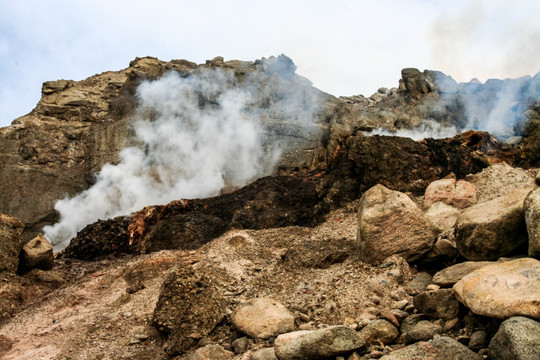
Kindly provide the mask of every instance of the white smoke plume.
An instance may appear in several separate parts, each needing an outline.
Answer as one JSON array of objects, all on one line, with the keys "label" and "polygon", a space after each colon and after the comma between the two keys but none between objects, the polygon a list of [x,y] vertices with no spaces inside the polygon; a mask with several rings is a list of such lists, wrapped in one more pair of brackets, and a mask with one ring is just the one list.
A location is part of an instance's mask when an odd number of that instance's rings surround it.
[{"label": "white smoke plume", "polygon": [[120,161],[117,165],[106,164],[97,175],[95,184],[87,190],[72,198],[64,198],[56,203],[55,208],[60,214],[60,220],[56,225],[44,227],[44,232],[56,251],[63,249],[80,229],[95,221],[122,215],[127,215],[148,205],[164,204],[176,199],[206,197],[218,194],[225,185],[242,186],[257,178],[271,173],[285,145],[284,140],[272,142],[272,136],[263,125],[268,119],[288,117],[287,121],[294,119],[293,123],[283,123],[280,127],[282,131],[294,131],[293,126],[314,131],[313,117],[318,107],[317,94],[312,86],[294,74],[296,68],[290,59],[282,55],[277,58],[264,59],[259,65],[260,69],[239,84],[232,71],[216,69],[200,69],[186,78],[172,72],[157,80],[144,82],[138,88],[139,109],[133,127],[139,145],[124,149],[120,154]]}]

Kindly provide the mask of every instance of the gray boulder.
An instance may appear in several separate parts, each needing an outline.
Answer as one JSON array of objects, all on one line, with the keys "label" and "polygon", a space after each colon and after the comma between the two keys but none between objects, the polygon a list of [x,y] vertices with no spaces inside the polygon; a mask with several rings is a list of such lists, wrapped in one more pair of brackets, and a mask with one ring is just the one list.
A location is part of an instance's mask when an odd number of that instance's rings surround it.
[{"label": "gray boulder", "polygon": [[488,354],[490,359],[521,360],[535,360],[540,359],[540,323],[529,318],[517,316],[509,318],[502,323],[498,331],[492,339],[489,345],[489,350]]},{"label": "gray boulder", "polygon": [[482,360],[481,356],[475,353],[459,342],[449,337],[436,335],[430,342],[420,342],[395,351],[380,358],[380,360],[409,360],[413,359],[430,360]]},{"label": "gray boulder", "polygon": [[406,194],[391,190],[381,185],[376,185],[364,193],[361,199],[358,215],[358,233],[357,237],[360,255],[363,261],[371,263],[382,260],[388,256],[396,254],[409,261],[417,260],[424,254],[431,249],[436,237],[436,232],[423,212]]},{"label": "gray boulder", "polygon": [[361,335],[347,326],[335,326],[313,331],[305,331],[283,334],[277,337],[274,348],[277,358],[281,360],[310,360],[325,359],[347,354],[357,350],[362,349],[365,345],[365,341]]},{"label": "gray boulder", "polygon": [[529,193],[524,202],[524,206],[525,220],[529,238],[529,243],[528,252],[529,256],[534,257],[540,260],[540,188],[537,188]]},{"label": "gray boulder", "polygon": [[527,242],[527,237],[523,207],[523,203],[530,189],[520,189],[497,198],[478,204],[467,209],[458,217],[456,224],[456,241],[458,250],[461,255],[469,260],[495,260],[502,256],[508,255],[514,250]]}]

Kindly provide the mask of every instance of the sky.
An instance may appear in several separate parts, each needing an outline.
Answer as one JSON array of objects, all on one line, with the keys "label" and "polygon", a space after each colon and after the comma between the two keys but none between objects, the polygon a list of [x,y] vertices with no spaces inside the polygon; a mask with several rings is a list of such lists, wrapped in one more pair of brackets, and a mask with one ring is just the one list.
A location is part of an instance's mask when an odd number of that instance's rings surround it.
[{"label": "sky", "polygon": [[297,64],[297,73],[308,78],[317,88],[337,96],[360,94],[369,96],[379,88],[398,86],[401,68],[412,67],[442,71],[460,81],[468,81],[474,78],[484,81],[490,78],[511,78],[536,74],[540,69],[540,0],[329,0],[230,0],[226,1],[160,0],[95,0],[91,1],[27,0],[0,0],[0,127],[9,125],[14,119],[31,111],[39,100],[42,83],[49,80],[66,79],[81,80],[98,73],[126,68],[135,57],[153,56],[162,60],[185,59],[198,63],[221,55],[227,60],[237,59],[250,61],[284,53]]}]

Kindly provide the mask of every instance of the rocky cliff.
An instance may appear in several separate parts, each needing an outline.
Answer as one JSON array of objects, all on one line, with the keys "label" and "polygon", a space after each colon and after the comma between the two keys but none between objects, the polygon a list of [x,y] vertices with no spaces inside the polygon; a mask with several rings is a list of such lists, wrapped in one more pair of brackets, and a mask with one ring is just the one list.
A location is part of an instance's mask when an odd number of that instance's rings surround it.
[{"label": "rocky cliff", "polygon": [[[79,193],[95,183],[97,174],[105,163],[119,163],[121,149],[141,143],[133,127],[134,118],[153,119],[152,111],[142,107],[140,94],[137,89],[142,82],[161,78],[165,74],[173,72],[184,78],[194,77],[216,69],[230,75],[223,87],[245,89],[257,95],[247,105],[247,111],[253,112],[264,128],[263,147],[268,148],[279,144],[281,157],[263,175],[274,173],[286,174],[325,170],[344,147],[352,142],[346,138],[375,130],[390,133],[406,129],[420,129],[434,133],[453,135],[466,125],[464,93],[450,78],[438,72],[404,69],[398,88],[380,90],[368,98],[362,96],[337,98],[313,88],[309,82],[295,74],[295,66],[288,58],[282,56],[253,62],[225,61],[219,57],[200,65],[184,60],[161,61],[154,58],[139,58],[134,60],[127,69],[99,74],[79,82],[64,80],[45,82],[42,88],[42,98],[32,112],[13,121],[11,126],[0,129],[0,211],[16,216],[26,224],[24,239],[29,240],[46,225],[59,220],[53,206],[57,200]],[[538,162],[538,138],[539,107],[532,106],[527,116],[528,122],[519,122],[521,135],[524,129],[523,153],[511,154],[505,160],[528,164]],[[211,107],[215,105],[212,99],[199,96],[200,107]],[[497,149],[483,148],[484,153]]]}]

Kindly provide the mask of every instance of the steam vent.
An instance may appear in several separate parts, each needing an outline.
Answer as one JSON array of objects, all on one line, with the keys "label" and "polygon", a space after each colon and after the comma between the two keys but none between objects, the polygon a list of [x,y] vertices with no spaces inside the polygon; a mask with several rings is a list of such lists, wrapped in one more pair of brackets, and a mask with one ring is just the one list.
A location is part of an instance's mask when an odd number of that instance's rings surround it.
[{"label": "steam vent", "polygon": [[340,359],[540,359],[540,76],[462,83],[439,71],[404,68],[394,88],[381,88],[370,96],[335,97],[314,87],[309,80],[297,74],[294,62],[284,55],[252,61],[214,59],[198,64],[185,60],[162,61],[151,57],[134,59],[125,70],[104,72],[81,81],[61,80],[44,82],[37,107],[0,131],[0,359],[277,359],[281,360]]}]

